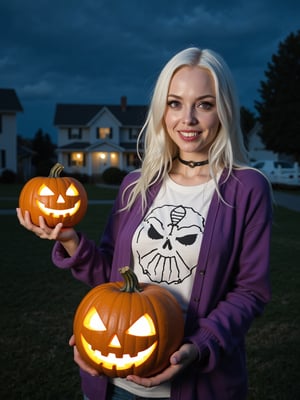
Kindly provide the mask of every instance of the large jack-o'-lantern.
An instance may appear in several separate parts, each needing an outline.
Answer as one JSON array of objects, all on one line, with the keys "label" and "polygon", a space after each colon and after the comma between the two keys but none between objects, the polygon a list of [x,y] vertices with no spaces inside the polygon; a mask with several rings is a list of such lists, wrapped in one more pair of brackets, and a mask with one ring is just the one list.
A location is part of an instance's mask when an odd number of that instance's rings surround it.
[{"label": "large jack-o'-lantern", "polygon": [[34,177],[26,183],[21,192],[19,198],[19,206],[23,214],[27,209],[30,213],[31,219],[35,225],[39,225],[39,216],[43,216],[48,226],[53,227],[62,222],[64,227],[71,227],[75,225],[82,219],[86,212],[87,208],[87,194],[82,184],[74,178],[70,177],[61,177],[60,175],[64,167],[57,162],[52,168],[48,177]]},{"label": "large jack-o'-lantern", "polygon": [[133,271],[129,267],[125,267],[120,270],[125,282],[105,283],[94,288],[84,297],[77,309],[74,320],[74,332],[77,349],[84,360],[100,372],[110,377],[125,377],[130,374],[142,376],[153,376],[168,366],[170,355],[179,348],[183,337],[183,316],[181,308],[175,298],[167,289],[155,284],[139,284]]}]

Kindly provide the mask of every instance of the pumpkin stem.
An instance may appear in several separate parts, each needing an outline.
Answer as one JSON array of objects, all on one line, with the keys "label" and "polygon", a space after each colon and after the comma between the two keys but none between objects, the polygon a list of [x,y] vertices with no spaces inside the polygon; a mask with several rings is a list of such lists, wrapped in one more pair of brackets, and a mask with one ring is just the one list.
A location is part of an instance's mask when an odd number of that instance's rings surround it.
[{"label": "pumpkin stem", "polygon": [[51,168],[49,175],[49,177],[54,178],[55,178],[59,177],[61,173],[64,168],[63,164],[57,163]]},{"label": "pumpkin stem", "polygon": [[121,274],[124,280],[124,285],[120,290],[123,292],[130,293],[137,292],[141,292],[142,290],[140,286],[136,275],[133,271],[133,270],[126,266],[127,267],[120,268],[119,271]]}]

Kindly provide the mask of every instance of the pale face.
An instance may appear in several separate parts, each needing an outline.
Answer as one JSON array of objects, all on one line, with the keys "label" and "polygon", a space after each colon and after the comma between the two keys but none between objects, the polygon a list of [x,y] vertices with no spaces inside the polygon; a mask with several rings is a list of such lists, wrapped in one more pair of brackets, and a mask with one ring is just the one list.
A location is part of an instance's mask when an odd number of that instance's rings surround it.
[{"label": "pale face", "polygon": [[167,131],[170,137],[178,147],[180,156],[184,159],[196,161],[201,161],[207,158],[209,149],[215,138],[218,132],[220,124],[216,107],[216,96],[214,82],[210,72],[197,66],[194,67],[186,66],[177,71],[171,80],[167,98],[167,103],[164,120]]}]

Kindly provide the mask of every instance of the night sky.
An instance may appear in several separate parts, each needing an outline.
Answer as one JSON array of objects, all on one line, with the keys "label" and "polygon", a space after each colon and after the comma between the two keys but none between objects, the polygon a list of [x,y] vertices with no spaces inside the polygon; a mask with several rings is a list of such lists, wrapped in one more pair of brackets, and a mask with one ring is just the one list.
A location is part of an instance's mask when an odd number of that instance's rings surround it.
[{"label": "night sky", "polygon": [[127,96],[129,105],[148,104],[157,77],[164,64],[176,53],[184,48],[194,46],[213,49],[224,57],[232,71],[238,88],[241,104],[254,112],[254,101],[259,99],[258,88],[273,54],[277,53],[279,42],[284,41],[289,34],[300,29],[300,2],[296,0],[277,2],[273,0],[202,1],[126,0],[58,0],[0,0],[0,88],[15,88],[24,109],[23,113],[18,115],[18,135],[32,138],[40,127],[51,136],[56,143],[56,131],[53,125],[54,112],[56,103],[118,104],[121,96]]}]

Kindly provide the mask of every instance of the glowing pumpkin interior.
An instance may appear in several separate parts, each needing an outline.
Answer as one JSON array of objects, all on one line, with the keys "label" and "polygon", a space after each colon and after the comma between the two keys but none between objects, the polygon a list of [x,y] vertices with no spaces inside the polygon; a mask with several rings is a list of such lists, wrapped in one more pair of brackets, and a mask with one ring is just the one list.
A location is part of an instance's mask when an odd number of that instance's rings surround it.
[{"label": "glowing pumpkin interior", "polygon": [[[130,355],[122,350],[123,345],[117,333],[115,333],[109,338],[108,343],[109,351],[107,355],[102,354],[100,350],[93,349],[91,344],[86,339],[82,333],[81,338],[82,345],[86,353],[91,360],[98,364],[101,364],[103,367],[111,370],[115,368],[119,370],[127,370],[133,366],[138,367],[148,360],[157,346],[157,340],[151,345],[145,349],[140,351],[135,355]],[[147,312],[137,320],[125,331],[125,335],[128,335],[138,337],[150,337],[156,335],[156,330],[152,319]],[[84,320],[83,324],[85,328],[91,331],[103,332],[108,331],[106,327],[95,307],[92,307],[87,314]],[[123,352],[118,357],[114,350],[114,349],[119,349]]]}]

